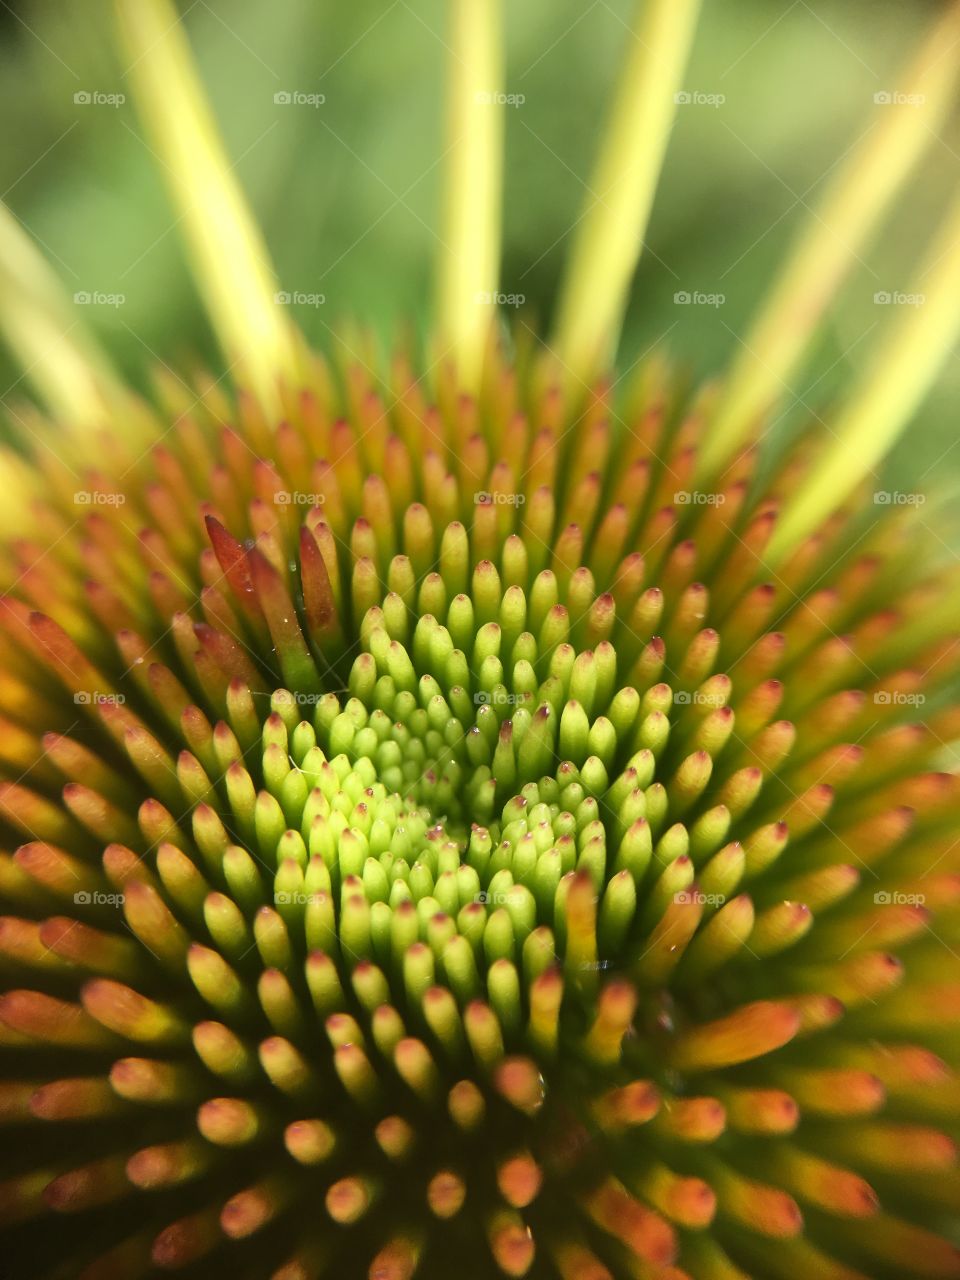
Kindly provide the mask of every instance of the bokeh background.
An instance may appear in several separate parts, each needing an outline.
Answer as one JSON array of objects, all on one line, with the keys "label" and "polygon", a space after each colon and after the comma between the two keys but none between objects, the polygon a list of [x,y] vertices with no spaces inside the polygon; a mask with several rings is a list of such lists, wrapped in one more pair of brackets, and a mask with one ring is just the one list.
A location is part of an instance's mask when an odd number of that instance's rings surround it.
[{"label": "bokeh background", "polygon": [[[267,237],[284,290],[324,294],[324,305],[297,308],[302,328],[322,347],[341,318],[360,317],[387,342],[400,324],[429,325],[441,174],[445,8],[441,0],[183,0],[179,5],[231,157]],[[680,109],[640,271],[633,291],[621,356],[624,367],[652,346],[669,352],[700,375],[723,371],[782,253],[818,196],[825,174],[876,118],[875,94],[893,87],[893,71],[941,7],[931,0],[706,0],[686,86],[725,99],[720,106],[692,105]],[[156,160],[142,138],[115,43],[110,0],[71,0],[70,5],[0,2],[0,111],[5,122],[0,164],[0,191],[55,266],[68,291],[123,294],[122,307],[87,307],[85,314],[132,380],[144,385],[152,362],[222,367],[196,296]],[[503,291],[524,296],[528,323],[547,324],[634,0],[518,0],[507,7],[508,91],[525,99],[508,113]],[[792,422],[801,430],[808,405],[823,408],[864,362],[890,311],[874,304],[874,293],[913,289],[914,268],[945,205],[960,184],[960,110],[942,133],[878,237],[862,255],[796,388]],[[957,412],[960,364],[956,356],[889,465],[898,477],[923,487],[960,477]],[[724,294],[723,307],[677,307],[676,291]],[[26,389],[5,352],[0,357],[0,390],[13,397]],[[127,93],[120,106],[75,103],[76,92]],[[319,107],[275,103],[275,94],[297,91],[326,97]]]}]

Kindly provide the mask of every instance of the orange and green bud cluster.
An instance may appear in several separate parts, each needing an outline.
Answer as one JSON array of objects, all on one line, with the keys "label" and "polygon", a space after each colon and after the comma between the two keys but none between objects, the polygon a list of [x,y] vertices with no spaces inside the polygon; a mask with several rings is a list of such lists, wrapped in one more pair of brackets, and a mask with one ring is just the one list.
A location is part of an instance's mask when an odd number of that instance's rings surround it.
[{"label": "orange and green bud cluster", "polygon": [[762,480],[753,446],[712,477],[697,469],[711,401],[688,402],[660,366],[648,365],[626,393],[601,385],[578,407],[536,360],[489,350],[479,393],[466,396],[445,363],[427,383],[399,356],[381,382],[356,361],[311,362],[276,431],[251,399],[205,383],[195,401],[167,385],[160,441],[143,458],[126,423],[96,442],[43,448],[17,472],[32,524],[4,546],[0,646],[2,971],[3,1268],[29,1280],[136,1280],[165,1272],[255,1280],[493,1280],[716,1280],[957,1276],[960,971],[960,783],[944,749],[960,732],[955,702],[957,579],[938,568],[915,511],[875,506],[871,522],[842,511],[770,569],[764,553],[807,465],[799,455]]}]

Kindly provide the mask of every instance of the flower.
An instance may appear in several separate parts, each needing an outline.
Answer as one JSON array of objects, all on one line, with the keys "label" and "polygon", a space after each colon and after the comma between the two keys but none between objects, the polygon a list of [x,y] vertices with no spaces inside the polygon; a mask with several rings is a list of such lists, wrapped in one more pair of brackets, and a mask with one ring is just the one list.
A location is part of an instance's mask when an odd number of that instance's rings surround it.
[{"label": "flower", "polygon": [[[275,312],[264,346],[229,306],[234,281],[208,232],[197,256],[242,379],[234,392],[202,382],[192,403],[168,384],[148,408],[86,362],[66,371],[88,424],[13,461],[24,526],[4,546],[0,695],[4,724],[0,810],[16,851],[2,856],[0,950],[12,979],[0,1000],[0,1114],[15,1127],[0,1195],[10,1263],[24,1274],[138,1278],[164,1269],[293,1277],[548,1276],[571,1280],[634,1277],[956,1275],[956,1075],[957,774],[943,767],[943,746],[957,737],[955,581],[939,566],[917,504],[881,503],[865,527],[859,474],[837,476],[813,447],[772,459],[742,408],[767,399],[753,372],[726,402],[685,396],[671,370],[649,364],[625,394],[601,373],[662,149],[612,200],[621,247],[613,253],[607,206],[590,211],[554,353],[527,362],[462,303],[477,263],[464,254],[449,267],[441,354],[428,381],[408,351],[374,372],[352,353],[333,365],[306,350]],[[153,1],[120,5],[130,38],[154,49],[141,71],[148,119],[159,76],[185,112],[153,121],[190,180],[194,164],[211,165],[206,192],[246,249],[248,312],[271,285],[192,95],[188,63]],[[455,38],[469,65],[452,111],[471,140],[454,184],[454,226],[499,187],[486,153],[496,48],[485,5],[464,1]],[[681,69],[696,6],[652,4],[657,75],[643,51],[625,78],[601,168],[637,145],[621,134],[633,107],[653,113]],[[576,279],[600,252],[610,290],[584,315]],[[915,315],[897,332],[879,384],[931,330]],[[874,381],[850,405],[835,447],[849,451],[877,394]]]}]

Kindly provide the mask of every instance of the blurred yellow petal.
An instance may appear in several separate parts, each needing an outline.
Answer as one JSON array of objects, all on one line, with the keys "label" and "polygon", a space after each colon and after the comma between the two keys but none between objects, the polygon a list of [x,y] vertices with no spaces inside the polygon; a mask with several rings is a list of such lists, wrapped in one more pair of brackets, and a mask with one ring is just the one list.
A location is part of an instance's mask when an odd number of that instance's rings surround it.
[{"label": "blurred yellow petal", "polygon": [[628,40],[626,63],[605,132],[595,170],[590,179],[587,199],[579,221],[560,299],[553,348],[573,381],[588,382],[614,357],[632,278],[643,247],[644,238],[676,110],[676,101],[696,27],[700,0],[641,0]]},{"label": "blurred yellow petal", "polygon": [[104,422],[123,395],[107,360],[82,322],[82,315],[13,213],[0,203],[0,329],[38,395],[65,425],[89,426]]},{"label": "blurred yellow petal", "polygon": [[777,561],[839,505],[858,484],[874,470],[907,425],[937,377],[960,334],[960,198],[941,225],[910,296],[919,304],[900,307],[865,374],[859,379],[847,403],[831,421],[831,439],[813,471],[781,517],[768,550],[768,559]]},{"label": "blurred yellow petal", "polygon": [[266,249],[224,153],[213,118],[196,73],[178,14],[169,0],[116,0],[123,40],[132,62],[126,73],[134,84],[137,103],[182,218],[196,276],[221,345],[236,367],[234,374],[251,385],[269,411],[279,413],[278,378],[294,376],[297,366],[295,339],[276,298],[277,286]]},{"label": "blurred yellow petal", "polygon": [[801,360],[827,308],[857,258],[857,254],[928,147],[934,142],[954,97],[960,61],[960,6],[952,4],[924,41],[897,82],[897,90],[877,94],[876,109],[881,116],[856,145],[828,187],[822,201],[807,222],[751,328],[739,346],[699,463],[703,474],[709,474],[723,464],[788,388],[787,381]]},{"label": "blurred yellow petal", "polygon": [[447,120],[448,146],[444,200],[443,240],[440,247],[439,322],[441,340],[452,347],[464,385],[475,388],[479,381],[484,351],[495,309],[500,267],[503,128],[506,97],[503,80],[502,20],[500,0],[455,0],[452,6]]}]

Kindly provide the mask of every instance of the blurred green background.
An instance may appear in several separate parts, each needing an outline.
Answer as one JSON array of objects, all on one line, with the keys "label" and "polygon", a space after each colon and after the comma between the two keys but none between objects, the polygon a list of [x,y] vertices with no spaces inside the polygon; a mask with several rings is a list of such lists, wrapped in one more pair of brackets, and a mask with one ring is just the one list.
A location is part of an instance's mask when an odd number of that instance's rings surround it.
[{"label": "blurred green background", "polygon": [[[302,327],[321,346],[342,317],[360,317],[386,338],[411,317],[422,332],[428,323],[441,174],[445,15],[444,0],[184,0],[181,10],[232,159],[268,239],[282,288],[326,296],[324,306],[297,308]],[[656,343],[701,375],[722,371],[786,245],[814,203],[827,170],[876,117],[875,93],[894,87],[893,72],[942,5],[914,0],[706,0],[686,88],[726,97],[721,107],[691,105],[680,109],[641,267],[635,282],[620,360],[623,367]],[[7,126],[0,162],[0,191],[54,264],[68,290],[124,294],[123,307],[88,307],[85,313],[131,378],[141,384],[152,361],[222,368],[192,285],[158,168],[141,135],[118,54],[109,0],[76,0],[57,8],[23,1],[0,6],[0,108]],[[634,0],[521,0],[507,5],[508,89],[526,100],[508,112],[503,291],[525,296],[529,322],[546,325],[623,43]],[[863,253],[795,390],[811,405],[827,404],[865,359],[891,309],[876,307],[873,294],[913,288],[913,269],[942,210],[960,184],[960,112],[944,130],[877,239]],[[960,363],[955,355],[891,466],[913,479],[960,475],[956,410]],[[724,307],[676,307],[672,296],[679,290],[725,294]],[[81,91],[128,94],[121,107],[74,103]],[[275,93],[325,94],[321,107],[275,104]],[[20,376],[3,354],[0,375],[4,390]]]}]

